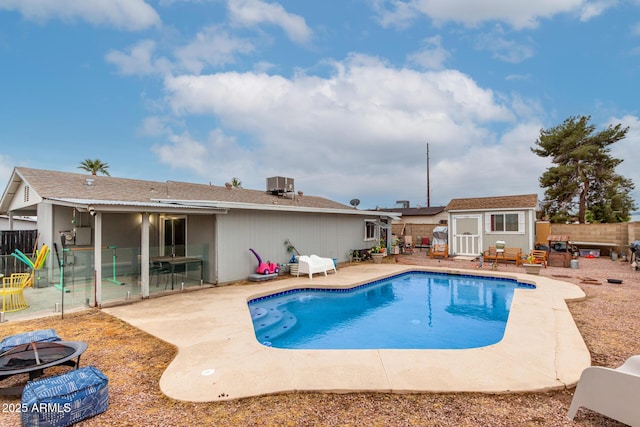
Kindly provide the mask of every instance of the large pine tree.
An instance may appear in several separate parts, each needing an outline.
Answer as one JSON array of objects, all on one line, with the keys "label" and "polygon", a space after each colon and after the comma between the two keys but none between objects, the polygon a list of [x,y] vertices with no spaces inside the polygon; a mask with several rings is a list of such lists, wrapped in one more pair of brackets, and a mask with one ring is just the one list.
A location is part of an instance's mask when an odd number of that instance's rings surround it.
[{"label": "large pine tree", "polygon": [[540,137],[535,143],[537,147],[530,149],[539,156],[551,158],[553,165],[547,169],[539,179],[541,187],[545,188],[545,200],[542,207],[544,212],[549,216],[552,222],[563,222],[577,216],[579,223],[585,223],[587,219],[591,222],[621,222],[629,220],[631,211],[635,209],[635,204],[629,193],[635,188],[633,182],[617,174],[614,169],[623,161],[610,156],[610,145],[625,138],[629,128],[624,128],[618,124],[596,133],[596,127],[590,123],[591,116],[569,117],[562,124],[552,128],[540,130]]}]

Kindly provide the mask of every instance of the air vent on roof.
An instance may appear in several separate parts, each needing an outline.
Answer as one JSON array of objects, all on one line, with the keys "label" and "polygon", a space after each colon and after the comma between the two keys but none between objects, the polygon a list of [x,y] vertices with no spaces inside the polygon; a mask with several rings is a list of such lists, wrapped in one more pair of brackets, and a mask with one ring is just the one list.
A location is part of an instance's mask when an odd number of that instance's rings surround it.
[{"label": "air vent on roof", "polygon": [[294,178],[281,177],[277,176],[267,178],[267,186],[266,191],[272,194],[276,194],[281,195],[285,193],[294,192]]}]

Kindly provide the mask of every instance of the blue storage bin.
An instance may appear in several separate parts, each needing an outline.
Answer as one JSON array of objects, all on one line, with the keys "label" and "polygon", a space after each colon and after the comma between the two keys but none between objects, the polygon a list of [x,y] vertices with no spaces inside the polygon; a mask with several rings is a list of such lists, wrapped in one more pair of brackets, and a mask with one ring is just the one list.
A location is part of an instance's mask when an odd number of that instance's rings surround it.
[{"label": "blue storage bin", "polygon": [[21,400],[21,419],[24,427],[61,427],[68,426],[101,413],[108,408],[108,379],[102,372],[93,366],[89,366],[71,371],[64,374],[28,382],[24,389]]}]

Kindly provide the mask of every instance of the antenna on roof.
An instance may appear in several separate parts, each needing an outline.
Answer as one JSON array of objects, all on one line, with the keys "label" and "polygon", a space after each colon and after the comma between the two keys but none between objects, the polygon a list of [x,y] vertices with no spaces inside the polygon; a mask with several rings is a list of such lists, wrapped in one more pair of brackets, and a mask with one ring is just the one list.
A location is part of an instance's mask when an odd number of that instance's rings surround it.
[{"label": "antenna on roof", "polygon": [[360,200],[358,199],[352,199],[350,202],[350,203],[355,209],[360,204]]}]

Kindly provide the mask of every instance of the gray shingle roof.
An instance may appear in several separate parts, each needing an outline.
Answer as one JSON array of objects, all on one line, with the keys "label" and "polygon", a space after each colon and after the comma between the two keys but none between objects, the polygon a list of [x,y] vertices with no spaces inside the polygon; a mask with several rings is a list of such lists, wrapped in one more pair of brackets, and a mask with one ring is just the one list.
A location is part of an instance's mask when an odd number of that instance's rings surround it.
[{"label": "gray shingle roof", "polygon": [[473,210],[502,209],[517,209],[528,208],[533,209],[537,208],[538,200],[536,194],[530,194],[526,195],[503,196],[474,198],[452,199],[446,207],[446,211]]},{"label": "gray shingle roof", "polygon": [[386,211],[401,213],[403,217],[414,216],[434,216],[439,214],[445,211],[445,206],[437,206],[435,207],[424,207],[402,208],[397,208],[385,209]]},{"label": "gray shingle roof", "polygon": [[352,207],[321,197],[297,194],[290,198],[270,194],[264,191],[200,184],[171,181],[164,182],[150,181],[75,173],[16,167],[16,172],[42,197],[48,199],[73,199],[96,200],[127,202],[150,202],[159,200],[210,201],[317,208],[326,209],[344,209],[353,210]]}]

